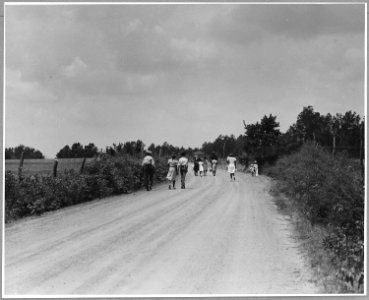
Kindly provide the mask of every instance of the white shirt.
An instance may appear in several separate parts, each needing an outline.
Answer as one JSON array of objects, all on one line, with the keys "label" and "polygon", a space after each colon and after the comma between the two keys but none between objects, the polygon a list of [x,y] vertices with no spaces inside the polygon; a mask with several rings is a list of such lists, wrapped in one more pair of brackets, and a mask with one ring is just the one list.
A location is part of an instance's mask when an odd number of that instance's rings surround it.
[{"label": "white shirt", "polygon": [[181,157],[178,162],[178,166],[187,166],[188,164],[188,159],[185,157]]},{"label": "white shirt", "polygon": [[234,165],[236,161],[236,158],[234,157],[227,157],[227,160],[228,164],[233,164]]},{"label": "white shirt", "polygon": [[142,165],[145,165],[150,164],[154,166],[155,164],[153,157],[150,155],[146,155],[143,160]]}]

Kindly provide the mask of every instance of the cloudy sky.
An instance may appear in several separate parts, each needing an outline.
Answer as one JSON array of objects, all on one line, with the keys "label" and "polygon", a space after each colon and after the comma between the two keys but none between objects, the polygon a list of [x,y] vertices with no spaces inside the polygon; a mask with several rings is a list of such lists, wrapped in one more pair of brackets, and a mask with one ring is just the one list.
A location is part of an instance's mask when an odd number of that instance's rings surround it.
[{"label": "cloudy sky", "polygon": [[276,115],[283,132],[294,122],[304,106],[312,105],[320,113],[342,113],[351,110],[364,115],[364,57],[365,4],[349,5],[277,4],[203,5],[5,5],[5,147],[12,147],[22,144],[36,148],[51,158],[65,145],[80,142],[84,145],[93,141],[100,149],[113,143],[141,139],[146,145],[168,143],[178,146],[200,147],[204,141],[212,141],[220,134],[243,134],[243,121],[254,123],[267,114]]}]

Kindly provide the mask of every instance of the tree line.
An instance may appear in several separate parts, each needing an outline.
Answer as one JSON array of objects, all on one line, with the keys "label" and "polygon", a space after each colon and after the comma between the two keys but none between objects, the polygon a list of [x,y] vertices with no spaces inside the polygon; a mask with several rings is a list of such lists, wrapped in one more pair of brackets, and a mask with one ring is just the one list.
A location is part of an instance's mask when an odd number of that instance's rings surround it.
[{"label": "tree line", "polygon": [[71,145],[73,146],[66,145],[61,149],[59,151],[56,155],[57,158],[90,158],[95,156],[98,154],[99,150],[95,145],[94,143],[88,143],[90,144],[84,146],[82,145],[78,142],[75,143]]},{"label": "tree line", "polygon": [[183,151],[187,153],[187,155],[192,156],[201,150],[198,148],[193,148],[189,147],[187,148],[174,146],[166,142],[160,145],[156,145],[152,142],[146,149],[146,145],[140,140],[135,141],[130,141],[123,143],[121,142],[117,144],[115,143],[111,146],[106,147],[105,152],[111,156],[120,155],[128,155],[136,157],[142,155],[145,149],[150,150],[155,157],[167,157],[173,154],[179,155]]},{"label": "tree line", "polygon": [[[157,157],[167,156],[184,151],[191,157],[198,153],[209,156],[214,153],[219,157],[225,157],[232,152],[245,164],[250,161],[255,159],[261,164],[275,162],[278,157],[296,152],[305,142],[312,141],[329,150],[333,157],[336,152],[344,152],[351,157],[358,158],[363,158],[364,148],[364,120],[356,113],[351,111],[341,114],[332,115],[328,113],[325,115],[315,111],[312,106],[306,106],[298,115],[295,123],[291,125],[285,133],[281,133],[277,116],[270,115],[264,115],[260,121],[253,124],[248,124],[243,120],[245,133],[236,137],[232,135],[220,135],[212,142],[204,142],[200,148],[187,148],[174,146],[166,142],[160,145],[151,144],[147,148]],[[102,152],[92,142],[84,146],[77,142],[70,146],[66,145],[56,154],[56,158],[72,158],[93,157]],[[141,140],[133,141],[119,142],[105,148],[105,153],[111,155],[124,154],[134,156],[142,155],[145,145]],[[5,159],[20,159],[23,151],[25,158],[45,158],[41,151],[21,145],[16,148],[5,148]]]},{"label": "tree line", "polygon": [[245,162],[256,159],[261,164],[275,162],[281,155],[288,155],[297,151],[306,142],[311,141],[329,150],[333,156],[338,152],[345,152],[349,157],[358,158],[363,158],[364,148],[364,120],[356,113],[351,111],[341,114],[332,115],[328,113],[326,115],[315,112],[312,106],[306,106],[298,115],[295,123],[291,125],[285,133],[280,132],[277,117],[270,114],[263,117],[260,121],[253,124],[248,124],[244,121],[245,134],[237,137],[233,135],[229,136],[220,135],[214,142],[207,142],[202,145],[202,150],[207,154],[214,152],[221,157],[226,157],[231,151]]},{"label": "tree line", "polygon": [[45,156],[41,153],[42,152],[31,147],[28,147],[23,145],[19,145],[19,146],[12,148],[13,147],[7,148],[5,150],[5,159],[20,159],[22,156],[22,152],[23,154],[23,158],[36,159],[43,159],[44,157]]}]

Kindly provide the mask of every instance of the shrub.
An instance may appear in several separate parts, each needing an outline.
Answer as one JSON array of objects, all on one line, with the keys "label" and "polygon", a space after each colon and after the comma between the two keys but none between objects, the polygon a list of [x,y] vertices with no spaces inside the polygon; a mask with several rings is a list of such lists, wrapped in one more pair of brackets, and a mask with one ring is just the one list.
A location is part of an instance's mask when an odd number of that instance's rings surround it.
[{"label": "shrub", "polygon": [[282,158],[272,167],[267,170],[268,174],[278,180],[281,186],[281,190],[293,200],[294,205],[304,218],[310,221],[312,225],[318,224],[327,228],[327,234],[323,241],[323,245],[328,252],[334,254],[332,263],[340,270],[341,277],[353,284],[363,271],[364,245],[364,196],[363,179],[361,178],[359,162],[348,158],[344,156],[333,158],[319,146],[310,143],[304,145],[298,153]]},{"label": "shrub", "polygon": [[[143,175],[140,161],[129,157],[112,157],[106,156],[99,160],[93,161],[87,165],[83,174],[80,174],[73,170],[67,170],[62,173],[56,178],[46,175],[39,175],[25,176],[20,179],[8,170],[5,175],[5,222],[26,216],[42,214],[44,212],[58,209],[67,206],[113,195],[128,193],[140,189],[143,185]],[[166,161],[157,159],[155,178],[157,182],[163,181],[167,172]]]}]

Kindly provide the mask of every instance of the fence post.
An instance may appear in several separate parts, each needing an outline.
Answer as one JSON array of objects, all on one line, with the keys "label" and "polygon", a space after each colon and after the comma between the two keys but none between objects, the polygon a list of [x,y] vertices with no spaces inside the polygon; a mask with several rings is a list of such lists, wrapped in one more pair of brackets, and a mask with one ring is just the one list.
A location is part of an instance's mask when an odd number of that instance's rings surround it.
[{"label": "fence post", "polygon": [[24,160],[24,151],[22,151],[20,159],[20,161],[18,169],[18,177],[21,181],[22,177],[23,164]]},{"label": "fence post", "polygon": [[[364,168],[364,161],[363,163],[364,157],[363,153],[364,143],[364,121],[362,121],[360,125],[360,159],[361,175],[364,180],[365,171]],[[365,159],[367,159],[366,157]]]},{"label": "fence post", "polygon": [[82,174],[83,173],[86,160],[86,157],[84,157],[82,162],[80,170],[80,174]]},{"label": "fence post", "polygon": [[57,176],[58,159],[56,158],[55,157],[53,168],[53,177],[56,178]]}]

